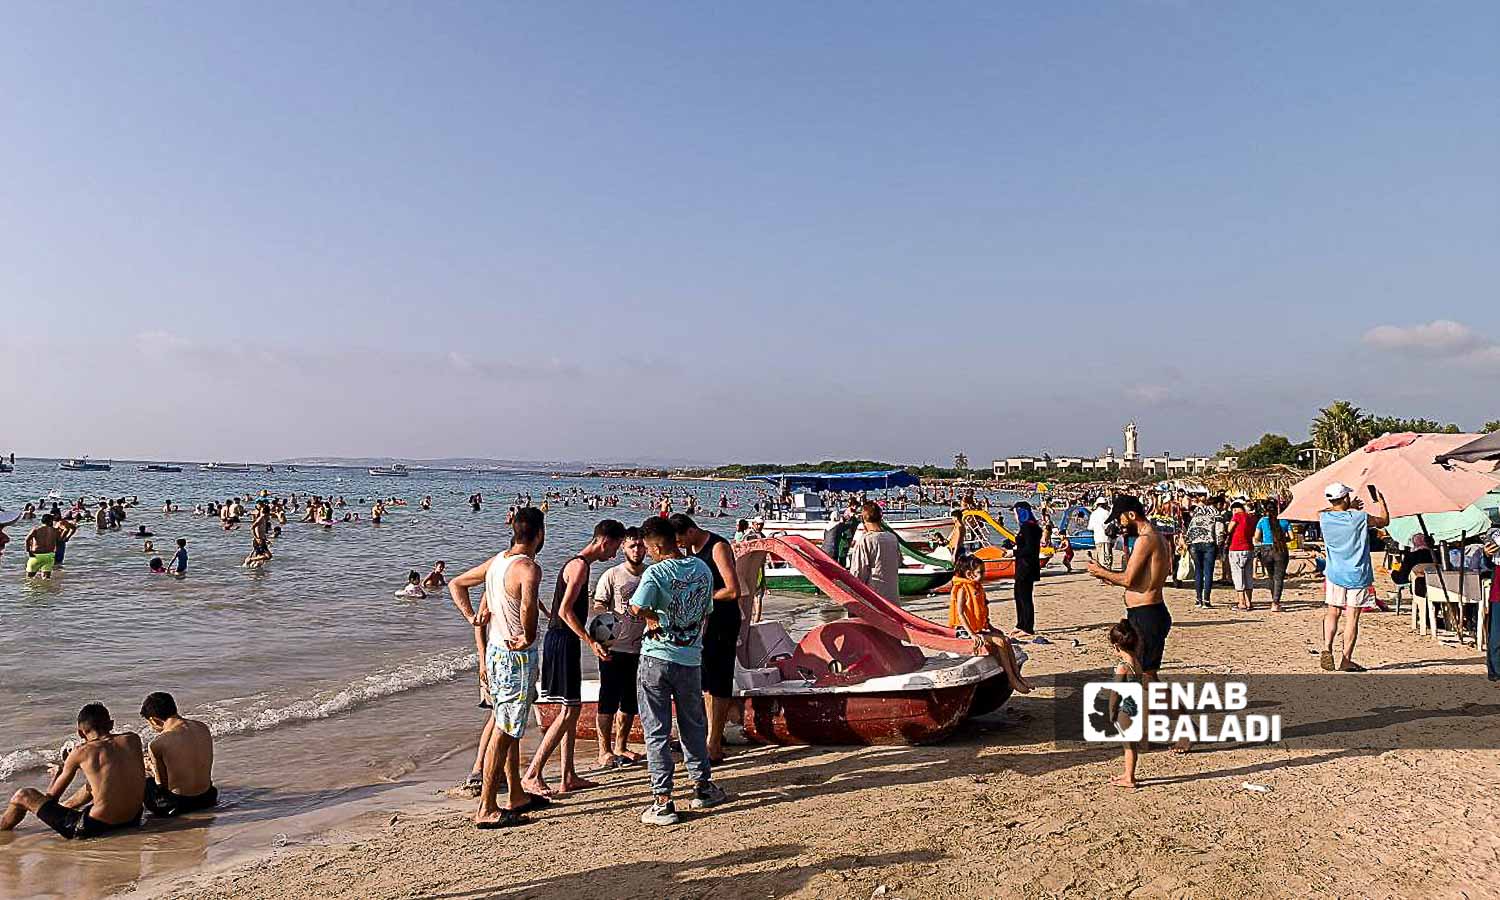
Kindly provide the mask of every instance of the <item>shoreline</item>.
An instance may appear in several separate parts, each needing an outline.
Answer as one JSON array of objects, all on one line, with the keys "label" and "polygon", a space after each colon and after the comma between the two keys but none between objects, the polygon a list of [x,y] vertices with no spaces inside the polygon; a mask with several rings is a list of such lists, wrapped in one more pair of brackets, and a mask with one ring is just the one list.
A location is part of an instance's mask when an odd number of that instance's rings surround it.
[{"label": "shoreline", "polygon": [[[714,777],[735,797],[731,803],[659,832],[637,823],[648,793],[642,769],[600,775],[601,787],[568,798],[524,827],[482,834],[470,826],[474,802],[437,797],[430,802],[392,791],[368,811],[331,825],[307,842],[216,868],[141,883],[133,896],[225,897],[595,896],[605,877],[616,892],[668,897],[871,897],[883,884],[892,896],[1428,896],[1500,877],[1500,836],[1492,829],[1500,798],[1471,788],[1500,779],[1500,751],[1484,741],[1500,721],[1500,706],[1473,706],[1483,695],[1461,695],[1452,713],[1382,718],[1345,732],[1337,692],[1367,682],[1391,708],[1422,708],[1439,685],[1487,687],[1472,651],[1409,633],[1405,617],[1369,614],[1359,656],[1373,671],[1365,675],[1319,673],[1310,650],[1322,616],[1315,583],[1304,578],[1288,586],[1288,613],[1193,610],[1190,591],[1167,589],[1176,622],[1162,673],[1261,672],[1288,678],[1334,718],[1332,737],[1294,738],[1274,747],[1220,746],[1182,756],[1150,751],[1141,761],[1142,788],[1132,793],[1107,786],[1121,762],[1114,746],[1055,744],[1052,698],[1059,676],[1108,671],[1111,657],[1103,633],[1120,615],[1118,591],[1101,587],[1083,575],[1045,577],[1037,592],[1040,625],[1053,643],[1031,648],[1027,672],[1040,687],[933,747],[739,747]],[[1006,595],[991,594],[996,622],[1010,621]],[[617,835],[599,855],[600,828]]]}]

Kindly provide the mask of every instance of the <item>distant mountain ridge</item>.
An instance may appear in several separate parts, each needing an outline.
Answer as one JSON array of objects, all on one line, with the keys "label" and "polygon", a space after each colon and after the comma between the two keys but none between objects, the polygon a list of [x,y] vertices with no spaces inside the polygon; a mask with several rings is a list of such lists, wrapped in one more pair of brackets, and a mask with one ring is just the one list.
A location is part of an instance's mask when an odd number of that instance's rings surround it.
[{"label": "distant mountain ridge", "polygon": [[575,460],[520,460],[466,457],[423,459],[395,457],[324,457],[306,456],[274,460],[272,464],[347,467],[373,467],[400,464],[412,467],[451,469],[471,468],[502,469],[520,471],[582,471],[592,469],[628,469],[641,467],[660,468],[673,468],[700,464],[689,460],[587,461]]}]

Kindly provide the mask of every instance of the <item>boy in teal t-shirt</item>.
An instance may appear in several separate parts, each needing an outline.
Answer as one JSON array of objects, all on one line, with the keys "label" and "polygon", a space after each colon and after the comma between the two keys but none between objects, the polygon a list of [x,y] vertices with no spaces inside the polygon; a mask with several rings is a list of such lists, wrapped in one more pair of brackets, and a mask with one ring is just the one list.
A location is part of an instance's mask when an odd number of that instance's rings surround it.
[{"label": "boy in teal t-shirt", "polygon": [[681,821],[672,798],[675,763],[670,750],[674,706],[685,768],[696,784],[690,807],[701,810],[727,801],[726,793],[710,780],[711,764],[707,750],[707,723],[702,684],[702,627],[712,605],[713,579],[707,565],[697,558],[684,556],[677,544],[675,527],[664,517],[652,516],[641,527],[641,537],[654,563],[647,568],[630,602],[632,612],[646,619],[638,675],[639,710],[645,738],[654,803],[641,814],[642,824],[672,825]]}]

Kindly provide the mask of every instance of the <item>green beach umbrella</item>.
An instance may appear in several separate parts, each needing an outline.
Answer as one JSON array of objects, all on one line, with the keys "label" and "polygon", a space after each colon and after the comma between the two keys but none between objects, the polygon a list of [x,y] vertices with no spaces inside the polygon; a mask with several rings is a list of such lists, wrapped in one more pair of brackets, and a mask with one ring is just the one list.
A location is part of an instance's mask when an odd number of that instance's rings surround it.
[{"label": "green beach umbrella", "polygon": [[1413,536],[1424,532],[1421,520],[1425,521],[1427,531],[1434,542],[1455,541],[1465,537],[1474,537],[1495,527],[1487,510],[1500,508],[1500,490],[1495,490],[1481,497],[1465,509],[1455,512],[1432,513],[1421,516],[1412,515],[1392,519],[1387,529],[1390,536],[1404,547],[1409,547]]}]

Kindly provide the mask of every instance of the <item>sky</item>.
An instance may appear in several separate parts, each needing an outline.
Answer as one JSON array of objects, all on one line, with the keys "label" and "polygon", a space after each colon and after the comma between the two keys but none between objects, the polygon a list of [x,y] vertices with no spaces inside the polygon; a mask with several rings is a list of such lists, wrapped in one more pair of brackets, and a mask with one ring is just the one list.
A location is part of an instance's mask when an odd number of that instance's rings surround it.
[{"label": "sky", "polygon": [[1156,0],[1075,3],[203,3],[7,3],[0,22],[0,449],[27,455],[256,460],[312,455],[618,460],[789,461],[855,457],[944,464],[961,450],[976,464],[1019,452],[1101,453],[1134,418],[1146,453],[1210,451],[1279,431],[1300,440],[1318,407],[1345,398],[1375,413],[1439,418],[1472,429],[1500,414],[1500,5],[1488,2],[1275,4]]}]

